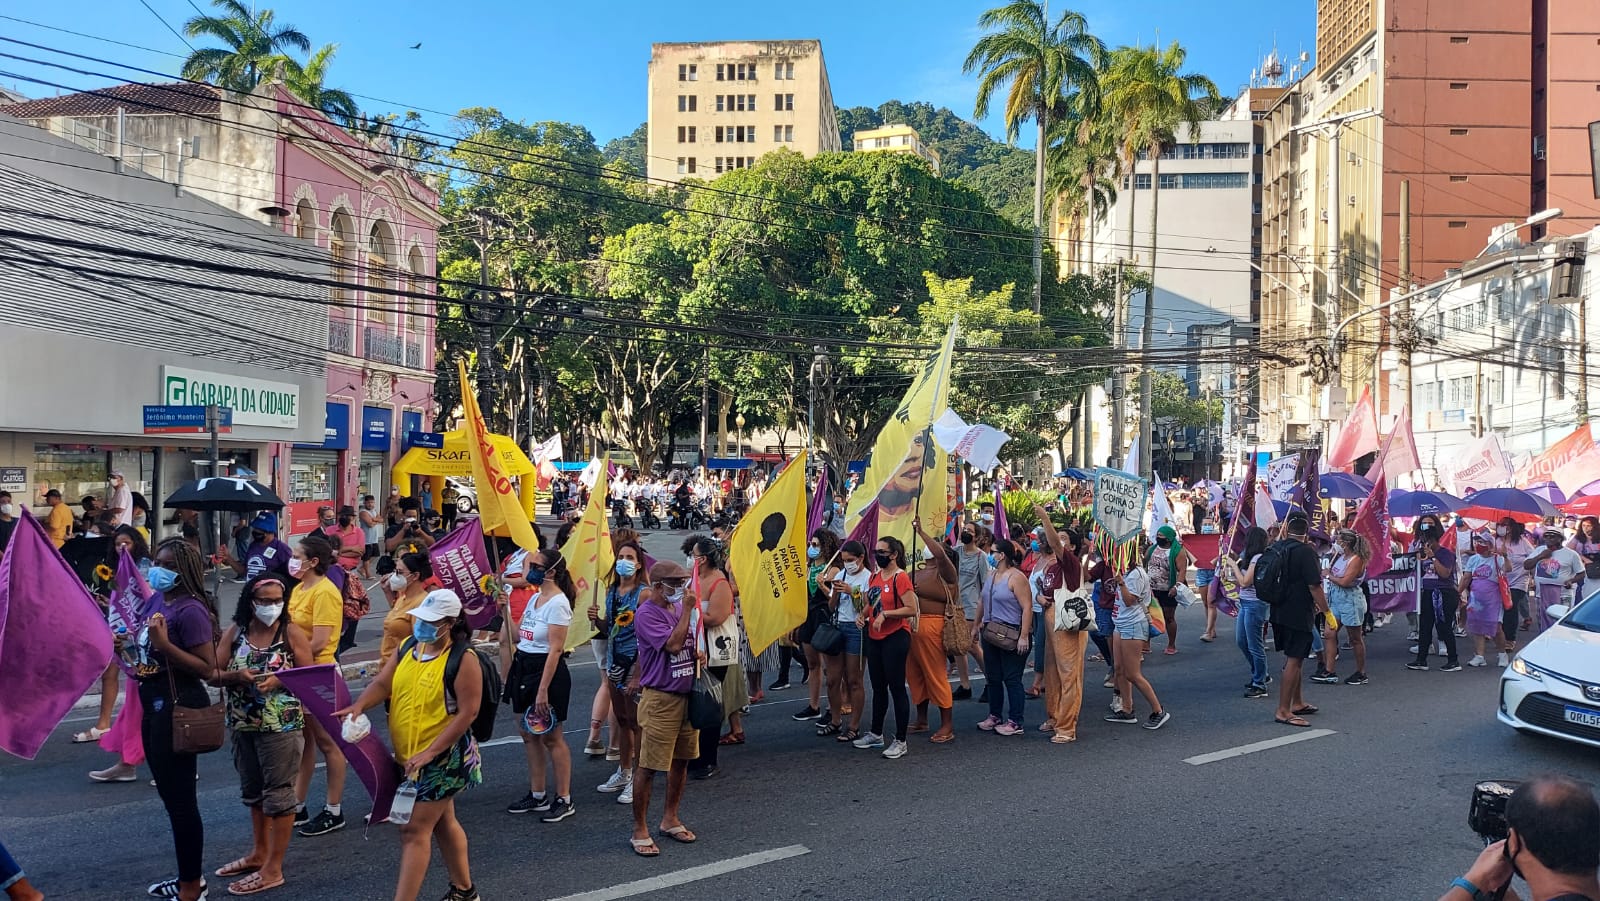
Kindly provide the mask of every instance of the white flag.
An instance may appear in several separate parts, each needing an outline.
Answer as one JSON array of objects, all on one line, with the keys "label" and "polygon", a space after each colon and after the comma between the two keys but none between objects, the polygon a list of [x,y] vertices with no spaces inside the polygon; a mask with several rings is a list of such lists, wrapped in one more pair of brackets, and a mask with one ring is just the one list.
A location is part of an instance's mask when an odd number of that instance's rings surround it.
[{"label": "white flag", "polygon": [[581,483],[588,488],[592,489],[600,475],[602,466],[605,465],[600,458],[592,458],[588,464],[580,473],[578,478]]},{"label": "white flag", "polygon": [[534,447],[529,455],[533,463],[541,463],[563,459],[564,450],[561,435],[558,431],[548,439]]},{"label": "white flag", "polygon": [[983,424],[968,425],[953,410],[947,409],[931,427],[937,444],[953,455],[962,458],[978,470],[988,471],[999,465],[998,454],[1001,448],[1011,438],[1007,433]]},{"label": "white flag", "polygon": [[1163,526],[1173,524],[1173,515],[1163,483],[1158,472],[1152,471],[1152,501],[1146,528],[1147,536],[1153,541],[1158,530]]}]

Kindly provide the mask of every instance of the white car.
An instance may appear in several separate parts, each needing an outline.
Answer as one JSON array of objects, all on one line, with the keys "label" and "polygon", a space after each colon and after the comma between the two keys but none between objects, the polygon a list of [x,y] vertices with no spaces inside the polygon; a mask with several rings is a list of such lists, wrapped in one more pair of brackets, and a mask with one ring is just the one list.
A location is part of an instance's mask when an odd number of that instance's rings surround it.
[{"label": "white car", "polygon": [[1575,606],[1551,605],[1547,612],[1558,621],[1519,652],[1502,674],[1498,719],[1520,731],[1543,734],[1600,748],[1600,593],[1594,593]]}]

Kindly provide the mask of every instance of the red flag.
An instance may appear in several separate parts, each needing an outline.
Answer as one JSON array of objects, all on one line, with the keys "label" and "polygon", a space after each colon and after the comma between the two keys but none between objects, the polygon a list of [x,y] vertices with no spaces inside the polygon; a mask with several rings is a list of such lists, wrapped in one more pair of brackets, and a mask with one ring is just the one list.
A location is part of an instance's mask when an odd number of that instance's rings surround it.
[{"label": "red flag", "polygon": [[1397,481],[1400,475],[1412,473],[1421,468],[1419,455],[1417,451],[1409,408],[1402,408],[1394,428],[1384,441],[1377,458],[1367,474],[1368,478],[1374,481],[1379,473],[1392,482]]},{"label": "red flag", "polygon": [[1360,398],[1349,414],[1328,452],[1328,464],[1332,469],[1349,472],[1358,458],[1379,449],[1379,441],[1374,410],[1369,387],[1364,387]]},{"label": "red flag", "polygon": [[1596,446],[1588,424],[1580,424],[1574,431],[1521,468],[1514,477],[1514,484],[1519,487],[1531,487],[1553,481],[1555,473],[1566,464],[1588,452]]},{"label": "red flag", "polygon": [[1372,545],[1372,558],[1367,561],[1365,578],[1373,578],[1389,570],[1392,565],[1391,548],[1388,532],[1389,518],[1387,512],[1387,479],[1382,471],[1376,473],[1373,491],[1358,509],[1352,528]]}]

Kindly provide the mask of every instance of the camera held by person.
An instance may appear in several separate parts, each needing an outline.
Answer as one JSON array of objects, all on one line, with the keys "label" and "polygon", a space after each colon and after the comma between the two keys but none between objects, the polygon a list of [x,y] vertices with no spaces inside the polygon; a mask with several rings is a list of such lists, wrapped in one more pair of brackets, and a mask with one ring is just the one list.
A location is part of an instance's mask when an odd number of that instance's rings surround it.
[{"label": "camera held by person", "polygon": [[1530,901],[1600,901],[1600,808],[1590,786],[1571,777],[1550,775],[1523,782],[1492,781],[1477,784],[1469,811],[1469,824],[1486,841],[1486,847],[1464,876],[1456,878],[1439,901],[1491,901],[1502,898],[1521,899],[1510,887],[1513,875],[1522,878],[1529,888]]}]

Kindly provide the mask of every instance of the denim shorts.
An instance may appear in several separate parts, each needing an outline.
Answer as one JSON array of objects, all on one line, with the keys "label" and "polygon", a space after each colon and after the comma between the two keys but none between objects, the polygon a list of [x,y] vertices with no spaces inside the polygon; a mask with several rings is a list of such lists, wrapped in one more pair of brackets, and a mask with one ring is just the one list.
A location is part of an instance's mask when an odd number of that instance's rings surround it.
[{"label": "denim shorts", "polygon": [[853,622],[842,621],[837,625],[845,639],[845,643],[843,653],[851,655],[861,655],[863,648],[861,628]]},{"label": "denim shorts", "polygon": [[1358,627],[1363,624],[1368,606],[1365,596],[1359,587],[1345,588],[1337,586],[1329,586],[1327,597],[1330,609],[1343,627]]},{"label": "denim shorts", "polygon": [[1130,640],[1145,641],[1149,639],[1149,617],[1141,611],[1138,615],[1118,617],[1114,618],[1115,634],[1123,640]]}]

